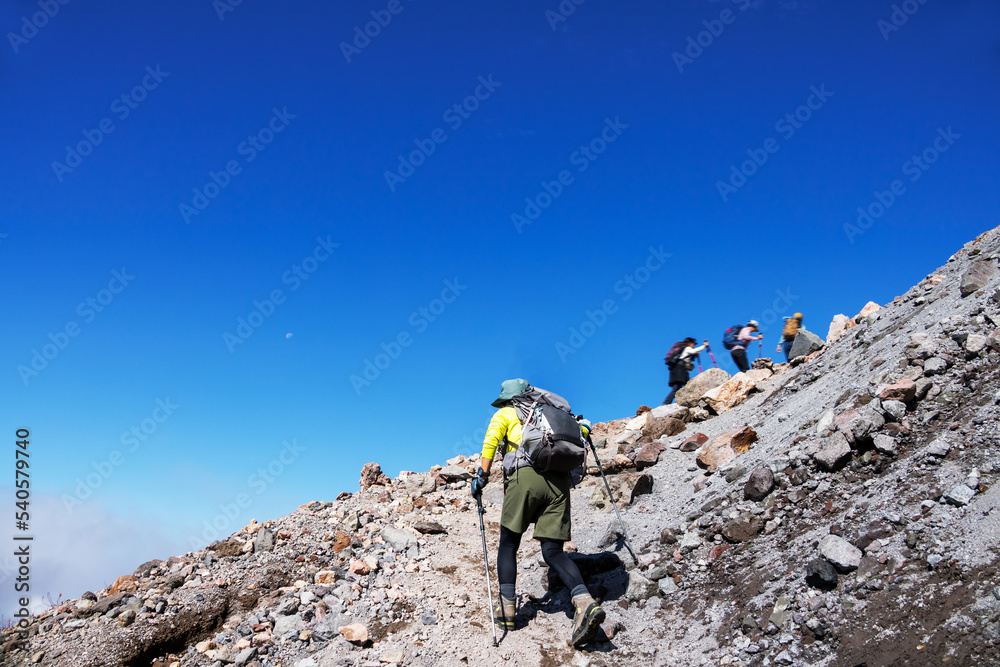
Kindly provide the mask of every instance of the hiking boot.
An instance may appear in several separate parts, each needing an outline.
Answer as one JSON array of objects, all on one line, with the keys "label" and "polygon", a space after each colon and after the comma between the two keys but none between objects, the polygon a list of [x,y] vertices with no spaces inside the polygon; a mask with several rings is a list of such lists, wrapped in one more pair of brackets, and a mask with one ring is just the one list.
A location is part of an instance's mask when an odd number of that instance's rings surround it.
[{"label": "hiking boot", "polygon": [[606,616],[605,612],[590,594],[582,594],[572,597],[575,612],[571,642],[574,647],[579,648],[593,640],[596,636],[601,623],[605,620]]},{"label": "hiking boot", "polygon": [[498,628],[507,631],[515,630],[516,601],[499,596],[499,602],[494,605],[494,612],[495,622]]}]

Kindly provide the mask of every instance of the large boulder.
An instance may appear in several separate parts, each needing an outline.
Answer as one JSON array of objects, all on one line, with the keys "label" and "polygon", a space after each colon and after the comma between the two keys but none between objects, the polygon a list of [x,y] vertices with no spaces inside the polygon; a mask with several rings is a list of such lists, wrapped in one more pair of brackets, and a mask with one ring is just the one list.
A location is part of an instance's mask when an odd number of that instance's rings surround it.
[{"label": "large boulder", "polygon": [[972,265],[962,277],[960,287],[962,298],[966,297],[974,293],[986,285],[997,271],[995,264],[991,261],[987,261],[982,260],[974,263]]},{"label": "large boulder", "polygon": [[716,472],[719,467],[723,466],[749,450],[751,445],[758,440],[757,433],[748,425],[745,428],[728,432],[714,438],[702,446],[696,453],[696,462],[698,466],[704,468],[710,473]]},{"label": "large boulder", "polygon": [[738,373],[721,385],[710,390],[704,394],[703,398],[712,410],[719,414],[732,408],[745,400],[757,383],[768,378],[773,374],[770,370],[761,368]]},{"label": "large boulder", "polygon": [[823,348],[825,342],[818,336],[802,328],[800,328],[790,351],[789,358],[793,359],[801,356],[805,357]]},{"label": "large boulder", "polygon": [[706,392],[722,384],[730,379],[730,375],[724,370],[717,368],[711,368],[695,376],[682,388],[677,393],[675,399],[677,404],[687,407],[695,407]]}]

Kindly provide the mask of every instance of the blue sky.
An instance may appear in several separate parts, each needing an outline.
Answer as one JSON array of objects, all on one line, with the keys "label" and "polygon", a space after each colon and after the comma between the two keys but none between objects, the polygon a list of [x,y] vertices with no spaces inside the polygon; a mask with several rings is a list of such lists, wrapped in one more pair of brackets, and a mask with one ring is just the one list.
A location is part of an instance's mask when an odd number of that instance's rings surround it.
[{"label": "blue sky", "polygon": [[[3,137],[0,261],[8,303],[3,336],[3,423],[12,442],[17,428],[30,429],[34,592],[71,595],[100,587],[144,561],[205,545],[214,521],[222,534],[356,487],[361,465],[375,459],[392,475],[476,450],[502,379],[519,376],[566,396],[576,410],[596,420],[630,415],[640,404],[656,405],[668,391],[662,357],[674,339],[710,338],[721,366],[733,370],[720,335],[733,322],[805,312],[805,325],[824,336],[831,317],[900,295],[998,218],[1000,7],[984,0],[893,3],[759,0],[607,3],[589,0],[563,16],[556,1],[517,7],[495,3],[363,2],[341,7],[309,0],[291,7],[254,2],[43,3],[9,2],[0,9]],[[0,602],[12,609],[12,581],[0,558]],[[777,343],[780,327],[765,326],[765,354]],[[8,474],[0,495],[15,500]]]}]

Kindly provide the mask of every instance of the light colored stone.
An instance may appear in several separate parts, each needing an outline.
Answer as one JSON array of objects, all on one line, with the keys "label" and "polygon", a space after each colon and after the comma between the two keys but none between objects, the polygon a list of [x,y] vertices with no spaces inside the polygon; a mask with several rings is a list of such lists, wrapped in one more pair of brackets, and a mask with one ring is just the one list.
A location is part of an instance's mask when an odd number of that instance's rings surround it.
[{"label": "light colored stone", "polygon": [[954,487],[945,495],[945,499],[950,503],[957,506],[963,506],[970,503],[976,492],[967,485],[965,484],[961,484]]},{"label": "light colored stone", "polygon": [[662,578],[657,582],[659,591],[662,595],[668,596],[678,591],[679,589],[672,577],[667,576]]},{"label": "light colored stone", "polygon": [[348,642],[357,645],[363,645],[368,641],[369,637],[368,629],[362,624],[356,623],[339,628],[340,632]]},{"label": "light colored stone", "polygon": [[720,385],[730,379],[730,375],[726,371],[716,368],[710,368],[695,376],[683,387],[677,393],[675,400],[677,404],[687,407],[695,407],[704,394],[711,389]]},{"label": "light colored stone", "polygon": [[472,479],[475,475],[464,467],[453,465],[449,465],[438,471],[438,475],[443,479],[449,482],[463,481]]},{"label": "light colored stone", "polygon": [[813,458],[817,465],[823,469],[828,471],[832,471],[837,469],[849,460],[852,452],[850,445],[844,434],[838,431],[827,437],[821,439],[815,452]]},{"label": "light colored stone", "polygon": [[843,573],[855,570],[860,564],[863,554],[859,549],[843,538],[832,534],[824,537],[820,542],[818,549],[819,555],[827,560]]},{"label": "light colored stone", "polygon": [[628,573],[628,584],[626,594],[627,599],[634,601],[647,599],[657,594],[659,589],[657,583],[650,580],[645,577],[636,570],[633,570]]},{"label": "light colored stone", "polygon": [[853,319],[853,321],[858,322],[862,319],[866,318],[873,313],[880,311],[882,307],[875,302],[869,301]]},{"label": "light colored stone", "polygon": [[336,572],[328,570],[324,570],[316,573],[314,576],[314,583],[317,584],[330,585],[336,582]]},{"label": "light colored stone", "polygon": [[758,382],[768,379],[772,374],[771,370],[762,368],[738,373],[721,385],[706,392],[703,397],[714,412],[720,414],[734,407],[745,400]]},{"label": "light colored stone", "polygon": [[384,526],[381,531],[381,538],[394,550],[398,552],[404,551],[411,547],[417,546],[417,537],[408,531],[395,528],[391,526]]},{"label": "light colored stone", "polygon": [[873,439],[875,448],[880,454],[894,455],[897,450],[897,443],[895,438],[884,434],[877,434]]},{"label": "light colored stone", "polygon": [[882,407],[886,414],[896,422],[902,422],[906,415],[906,404],[900,401],[894,400],[884,400],[882,403]]},{"label": "light colored stone", "polygon": [[927,450],[928,454],[938,457],[945,457],[950,451],[952,446],[950,442],[943,437],[939,437],[930,443]]},{"label": "light colored stone", "polygon": [[625,429],[627,431],[638,431],[645,427],[649,419],[649,413],[644,413],[633,418],[626,424]]},{"label": "light colored stone", "polygon": [[842,314],[839,314],[834,316],[829,327],[828,334],[826,338],[826,343],[830,344],[856,325],[853,320]]},{"label": "light colored stone", "polygon": [[278,616],[275,621],[272,631],[272,635],[279,638],[284,636],[290,632],[300,632],[304,627],[304,620],[297,614],[293,614],[288,616]]},{"label": "light colored stone", "polygon": [[972,355],[979,355],[987,346],[988,340],[987,336],[973,333],[968,335],[964,347],[965,351]]}]

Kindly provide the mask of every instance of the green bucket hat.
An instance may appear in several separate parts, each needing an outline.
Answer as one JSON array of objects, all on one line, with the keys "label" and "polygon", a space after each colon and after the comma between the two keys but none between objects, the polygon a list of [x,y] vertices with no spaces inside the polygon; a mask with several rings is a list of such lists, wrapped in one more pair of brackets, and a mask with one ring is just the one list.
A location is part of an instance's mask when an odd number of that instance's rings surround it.
[{"label": "green bucket hat", "polygon": [[493,401],[491,405],[498,408],[516,396],[524,392],[530,386],[526,380],[518,378],[519,379],[509,379],[504,381],[501,386],[501,392],[499,397]]}]

